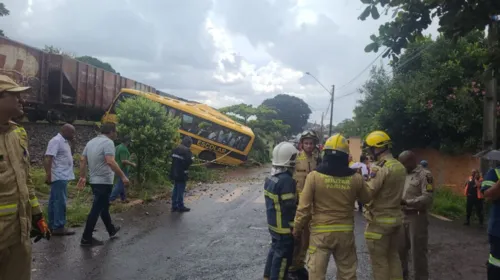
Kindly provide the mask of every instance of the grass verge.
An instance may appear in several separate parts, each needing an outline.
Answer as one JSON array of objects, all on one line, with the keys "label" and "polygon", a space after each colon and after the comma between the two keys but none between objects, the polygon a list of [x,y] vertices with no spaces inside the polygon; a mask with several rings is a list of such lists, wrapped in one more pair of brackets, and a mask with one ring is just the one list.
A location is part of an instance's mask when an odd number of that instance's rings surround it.
[{"label": "grass verge", "polygon": [[[68,227],[75,227],[82,226],[85,222],[93,200],[91,188],[88,186],[82,190],[76,189],[76,181],[71,181],[68,185],[68,196],[66,218]],[[146,202],[150,202],[155,197],[159,195],[166,198],[170,196],[172,185],[168,180],[161,184],[148,182],[141,184],[132,184],[127,190],[127,199],[132,200],[140,199]],[[36,167],[31,169],[31,179],[39,199],[44,206],[44,214],[47,220],[48,206],[48,201],[50,194],[50,186],[45,183],[45,172],[43,168]],[[191,182],[190,187],[194,186],[198,183],[207,183],[220,180],[225,169],[209,169],[204,166],[195,166],[190,171]],[[111,206],[111,212],[114,213],[122,212],[129,208],[127,204],[117,203]],[[79,179],[79,170],[75,168],[75,177]]]},{"label": "grass verge", "polygon": [[452,219],[463,218],[465,214],[466,204],[466,198],[462,195],[458,194],[454,192],[450,189],[445,186],[443,186],[435,190],[434,195],[434,199],[432,209],[432,213],[433,213]]}]

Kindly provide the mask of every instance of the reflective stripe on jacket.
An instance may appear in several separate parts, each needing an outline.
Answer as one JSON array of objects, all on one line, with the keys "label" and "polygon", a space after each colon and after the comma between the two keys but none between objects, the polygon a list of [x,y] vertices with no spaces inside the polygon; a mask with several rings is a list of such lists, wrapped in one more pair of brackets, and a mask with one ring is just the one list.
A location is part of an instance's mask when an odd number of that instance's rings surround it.
[{"label": "reflective stripe on jacket", "polygon": [[26,131],[21,127],[14,123],[9,123],[8,125],[0,126],[0,233],[0,250],[19,242],[30,243],[31,219],[32,215],[41,213],[40,205],[36,197],[34,189],[27,187],[31,184],[29,172],[29,164],[28,139]]},{"label": "reflective stripe on jacket", "polygon": [[298,155],[296,161],[295,169],[293,177],[295,179],[297,192],[299,196],[303,189],[307,175],[312,171],[316,169],[319,164],[321,160],[318,150],[314,150],[311,156],[308,156],[305,151],[301,151]]},{"label": "reflective stripe on jacket", "polygon": [[266,178],[264,189],[265,202],[266,206],[266,212],[269,229],[279,234],[291,234],[291,230],[296,211],[296,191],[295,182],[289,172],[283,172],[270,177]]}]

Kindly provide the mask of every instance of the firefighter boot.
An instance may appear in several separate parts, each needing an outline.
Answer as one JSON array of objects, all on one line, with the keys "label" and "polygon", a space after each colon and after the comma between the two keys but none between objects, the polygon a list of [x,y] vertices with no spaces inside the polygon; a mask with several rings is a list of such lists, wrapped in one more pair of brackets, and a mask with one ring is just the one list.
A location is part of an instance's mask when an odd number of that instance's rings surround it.
[{"label": "firefighter boot", "polygon": [[307,280],[309,279],[308,274],[308,272],[304,267],[302,268],[298,270],[297,269],[297,273],[299,280]]}]

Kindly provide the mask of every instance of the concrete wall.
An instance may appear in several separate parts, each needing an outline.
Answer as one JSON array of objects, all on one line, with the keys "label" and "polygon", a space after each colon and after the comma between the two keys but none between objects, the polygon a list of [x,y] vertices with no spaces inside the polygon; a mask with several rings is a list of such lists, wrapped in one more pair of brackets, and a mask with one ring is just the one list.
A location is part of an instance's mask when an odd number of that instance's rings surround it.
[{"label": "concrete wall", "polygon": [[479,159],[472,157],[472,154],[466,154],[454,156],[444,154],[437,150],[431,149],[414,149],[419,161],[424,159],[428,161],[430,169],[433,175],[436,185],[447,185],[455,191],[462,194],[464,184],[470,174],[472,169],[478,169],[480,165]]},{"label": "concrete wall", "polygon": [[361,153],[361,138],[359,137],[350,137],[349,139],[349,143],[350,153],[353,157],[353,161],[355,162],[359,161]]},{"label": "concrete wall", "polygon": [[[471,154],[455,155],[455,156],[445,154],[435,149],[414,149],[415,154],[417,155],[418,161],[426,159],[429,164],[429,168],[433,175],[436,187],[446,185],[458,193],[462,193],[464,184],[470,174],[472,169],[479,169],[480,165],[480,162],[478,158],[474,158]],[[354,161],[358,161],[361,154],[361,141],[360,137],[349,137],[350,147],[350,152],[352,155]],[[393,155],[396,157],[399,155]]]}]

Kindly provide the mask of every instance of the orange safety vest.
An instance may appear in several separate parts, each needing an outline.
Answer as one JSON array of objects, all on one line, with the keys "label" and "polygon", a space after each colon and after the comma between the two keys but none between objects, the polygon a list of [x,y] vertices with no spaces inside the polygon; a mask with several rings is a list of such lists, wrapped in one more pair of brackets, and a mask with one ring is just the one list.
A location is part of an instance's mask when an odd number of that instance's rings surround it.
[{"label": "orange safety vest", "polygon": [[[483,180],[483,178],[480,178],[479,181],[479,186],[475,186],[477,187],[477,195],[478,199],[483,199],[484,197],[484,196],[481,191],[481,183]],[[467,196],[469,187],[469,182],[472,178],[472,176],[470,176],[468,181],[465,183],[464,194],[466,196]]]}]

